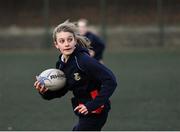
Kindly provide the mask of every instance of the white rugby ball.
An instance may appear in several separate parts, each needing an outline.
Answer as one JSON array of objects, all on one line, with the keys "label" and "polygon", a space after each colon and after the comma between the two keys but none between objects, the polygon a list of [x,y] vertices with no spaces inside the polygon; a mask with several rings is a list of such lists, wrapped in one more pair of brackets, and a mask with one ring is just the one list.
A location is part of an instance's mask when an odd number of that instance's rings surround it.
[{"label": "white rugby ball", "polygon": [[58,69],[48,69],[44,71],[40,74],[40,75],[36,77],[37,81],[39,81],[41,85],[42,85],[46,86],[44,87],[47,88],[52,91],[55,91],[61,89],[65,86],[66,80],[66,78],[64,72]]}]

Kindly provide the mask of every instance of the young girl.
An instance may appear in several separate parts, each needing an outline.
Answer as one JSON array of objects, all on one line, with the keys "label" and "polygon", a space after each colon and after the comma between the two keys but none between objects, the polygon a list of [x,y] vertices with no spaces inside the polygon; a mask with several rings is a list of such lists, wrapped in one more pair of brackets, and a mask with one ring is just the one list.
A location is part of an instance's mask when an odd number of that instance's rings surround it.
[{"label": "young girl", "polygon": [[109,98],[113,93],[117,85],[115,77],[111,71],[103,65],[96,60],[90,57],[88,51],[89,44],[89,40],[79,35],[76,26],[72,23],[66,21],[55,28],[53,34],[53,38],[55,46],[60,52],[59,59],[56,64],[56,68],[61,70],[65,73],[67,80],[66,86],[62,89],[58,91],[51,91],[46,88],[37,81],[34,84],[35,88],[37,89],[44,99],[50,100],[51,99],[60,97],[64,95],[69,91],[72,91],[74,96],[71,100],[72,102],[73,109],[75,113],[79,118],[78,124],[74,126],[73,131],[86,131],[84,130],[92,131],[100,131],[104,125],[107,119],[108,113],[110,109],[110,103]]}]

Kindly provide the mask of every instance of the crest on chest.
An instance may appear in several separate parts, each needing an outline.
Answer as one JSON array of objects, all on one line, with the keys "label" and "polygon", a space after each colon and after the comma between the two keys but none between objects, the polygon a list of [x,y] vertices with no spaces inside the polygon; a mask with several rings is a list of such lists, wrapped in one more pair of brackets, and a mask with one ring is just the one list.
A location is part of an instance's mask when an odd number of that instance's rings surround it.
[{"label": "crest on chest", "polygon": [[81,78],[80,73],[74,73],[74,80],[78,81],[82,79]]}]

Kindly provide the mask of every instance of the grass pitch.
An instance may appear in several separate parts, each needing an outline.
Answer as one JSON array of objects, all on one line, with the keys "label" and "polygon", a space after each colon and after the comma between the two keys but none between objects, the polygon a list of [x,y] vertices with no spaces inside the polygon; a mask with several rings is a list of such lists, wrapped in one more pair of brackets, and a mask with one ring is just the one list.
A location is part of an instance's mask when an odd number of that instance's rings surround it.
[{"label": "grass pitch", "polygon": [[[157,49],[146,50],[129,50],[117,52],[106,52],[104,59],[105,64],[115,73],[118,82],[118,86],[114,94],[111,99],[112,103],[112,108],[107,122],[103,129],[104,130],[180,130],[180,114],[179,116],[180,108],[180,52],[177,50]],[[69,93],[61,99],[56,99],[49,101],[44,101],[33,87],[36,75],[45,69],[55,67],[55,63],[58,57],[58,53],[55,51],[6,51],[0,52],[0,81],[1,79],[0,88],[0,130],[71,130],[77,119],[73,112],[70,102],[71,95],[73,94]]]}]

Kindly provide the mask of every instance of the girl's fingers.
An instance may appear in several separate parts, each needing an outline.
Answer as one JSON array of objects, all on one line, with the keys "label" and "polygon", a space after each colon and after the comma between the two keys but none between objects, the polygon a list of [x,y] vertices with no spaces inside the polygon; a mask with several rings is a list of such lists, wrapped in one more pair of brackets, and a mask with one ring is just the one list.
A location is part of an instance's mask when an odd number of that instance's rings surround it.
[{"label": "girl's fingers", "polygon": [[44,87],[42,87],[38,90],[42,93],[43,93],[44,89]]},{"label": "girl's fingers", "polygon": [[78,110],[78,112],[81,111],[81,110],[83,106],[84,105],[79,105],[73,110],[76,111]]},{"label": "girl's fingers", "polygon": [[87,109],[84,109],[79,113],[84,114],[88,112]]},{"label": "girl's fingers", "polygon": [[37,82],[35,86],[36,89],[39,90],[40,90],[41,86],[40,88],[40,82]]},{"label": "girl's fingers", "polygon": [[80,109],[80,105],[78,106],[73,110],[76,111],[79,109]]},{"label": "girl's fingers", "polygon": [[75,111],[79,110],[78,111],[79,113],[84,114],[86,114],[84,115],[88,114],[88,110],[87,110],[86,106],[82,105],[77,106],[74,110]]},{"label": "girl's fingers", "polygon": [[43,86],[45,85],[42,85],[42,86],[39,91],[41,92],[39,93],[45,93],[48,89]]},{"label": "girl's fingers", "polygon": [[49,89],[44,87],[43,93],[45,93],[47,91],[49,91],[47,90]]},{"label": "girl's fingers", "polygon": [[46,93],[44,92],[48,91],[48,89],[44,87],[46,86],[42,85],[41,84],[39,81],[37,81],[34,83],[34,87],[41,93]]},{"label": "girl's fingers", "polygon": [[38,82],[39,81],[35,81],[34,86],[35,88],[36,86]]},{"label": "girl's fingers", "polygon": [[84,112],[84,115],[87,115],[88,113],[88,111]]},{"label": "girl's fingers", "polygon": [[82,106],[79,110],[80,114],[81,113],[86,110],[86,109],[87,108]]}]

